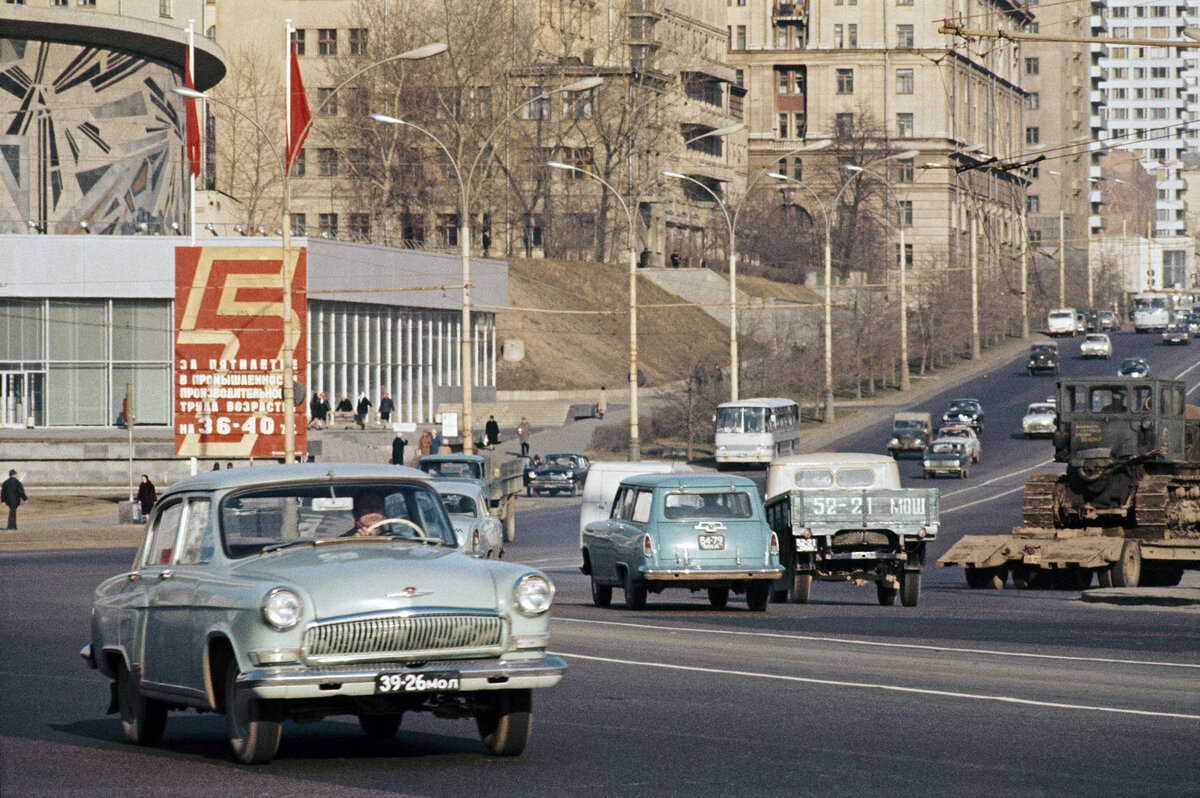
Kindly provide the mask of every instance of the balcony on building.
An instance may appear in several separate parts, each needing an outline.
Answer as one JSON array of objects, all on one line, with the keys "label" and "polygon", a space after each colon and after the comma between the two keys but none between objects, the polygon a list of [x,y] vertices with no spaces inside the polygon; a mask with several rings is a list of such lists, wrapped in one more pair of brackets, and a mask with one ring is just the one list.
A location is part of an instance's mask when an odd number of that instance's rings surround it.
[{"label": "balcony on building", "polygon": [[772,10],[773,21],[791,21],[807,23],[809,15],[808,0],[775,0]]}]

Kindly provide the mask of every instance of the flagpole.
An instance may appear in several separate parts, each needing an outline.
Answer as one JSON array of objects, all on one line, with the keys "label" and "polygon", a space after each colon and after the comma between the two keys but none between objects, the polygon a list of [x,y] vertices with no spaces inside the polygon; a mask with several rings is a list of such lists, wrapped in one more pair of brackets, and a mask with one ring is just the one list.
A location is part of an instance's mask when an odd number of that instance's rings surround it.
[{"label": "flagpole", "polygon": [[283,279],[283,345],[281,350],[284,406],[285,464],[295,463],[295,415],[293,361],[294,354],[291,340],[292,314],[292,283],[290,231],[290,196],[289,175],[291,164],[290,152],[291,136],[291,61],[293,56],[291,40],[292,24],[290,19],[285,19],[284,73],[285,77],[285,149],[282,179],[283,196],[281,237],[282,257],[281,271]]},{"label": "flagpole", "polygon": [[[196,175],[189,158],[188,170],[189,180],[189,195],[190,211],[189,216],[190,242],[193,247],[196,243]],[[189,19],[188,30],[188,71],[194,78],[195,72],[194,49],[194,19]]]}]

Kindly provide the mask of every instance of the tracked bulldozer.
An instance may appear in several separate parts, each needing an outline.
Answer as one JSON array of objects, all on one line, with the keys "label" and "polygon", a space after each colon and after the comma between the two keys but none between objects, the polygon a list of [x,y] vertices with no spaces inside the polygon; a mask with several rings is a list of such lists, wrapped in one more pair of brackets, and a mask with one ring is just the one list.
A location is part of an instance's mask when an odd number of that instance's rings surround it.
[{"label": "tracked bulldozer", "polygon": [[1010,576],[1016,587],[1058,586],[1077,590],[1090,586],[1094,575],[1102,587],[1169,586],[1178,584],[1185,569],[1200,568],[1200,408],[1185,404],[1185,384],[1178,380],[1150,378],[1086,379],[1061,380],[1056,387],[1057,424],[1054,436],[1055,461],[1066,464],[1065,473],[1034,474],[1024,487],[1022,524],[1007,535],[965,536],[937,561],[939,565],[964,567],[969,587],[1001,588]]}]

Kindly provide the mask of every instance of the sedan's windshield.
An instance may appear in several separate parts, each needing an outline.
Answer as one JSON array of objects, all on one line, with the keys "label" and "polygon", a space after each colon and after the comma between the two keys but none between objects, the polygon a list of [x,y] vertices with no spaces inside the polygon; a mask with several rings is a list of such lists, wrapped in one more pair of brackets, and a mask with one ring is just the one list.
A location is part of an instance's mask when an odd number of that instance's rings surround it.
[{"label": "sedan's windshield", "polygon": [[450,546],[456,545],[456,540],[438,495],[424,485],[381,481],[373,482],[288,484],[238,493],[225,498],[220,507],[223,542],[229,557],[245,557],[273,547],[354,537],[415,540]]}]

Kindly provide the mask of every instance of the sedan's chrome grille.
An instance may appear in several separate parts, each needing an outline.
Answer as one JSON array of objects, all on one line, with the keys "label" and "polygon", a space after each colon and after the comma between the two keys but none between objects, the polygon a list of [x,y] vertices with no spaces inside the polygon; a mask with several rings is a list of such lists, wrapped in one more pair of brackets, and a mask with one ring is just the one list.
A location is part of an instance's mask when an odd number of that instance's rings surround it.
[{"label": "sedan's chrome grille", "polygon": [[504,646],[504,621],[499,615],[481,614],[440,614],[420,615],[404,614],[337,621],[316,625],[306,630],[304,636],[304,657],[311,662],[334,663],[361,660],[400,659],[408,660],[461,655],[484,656],[498,654]]}]

